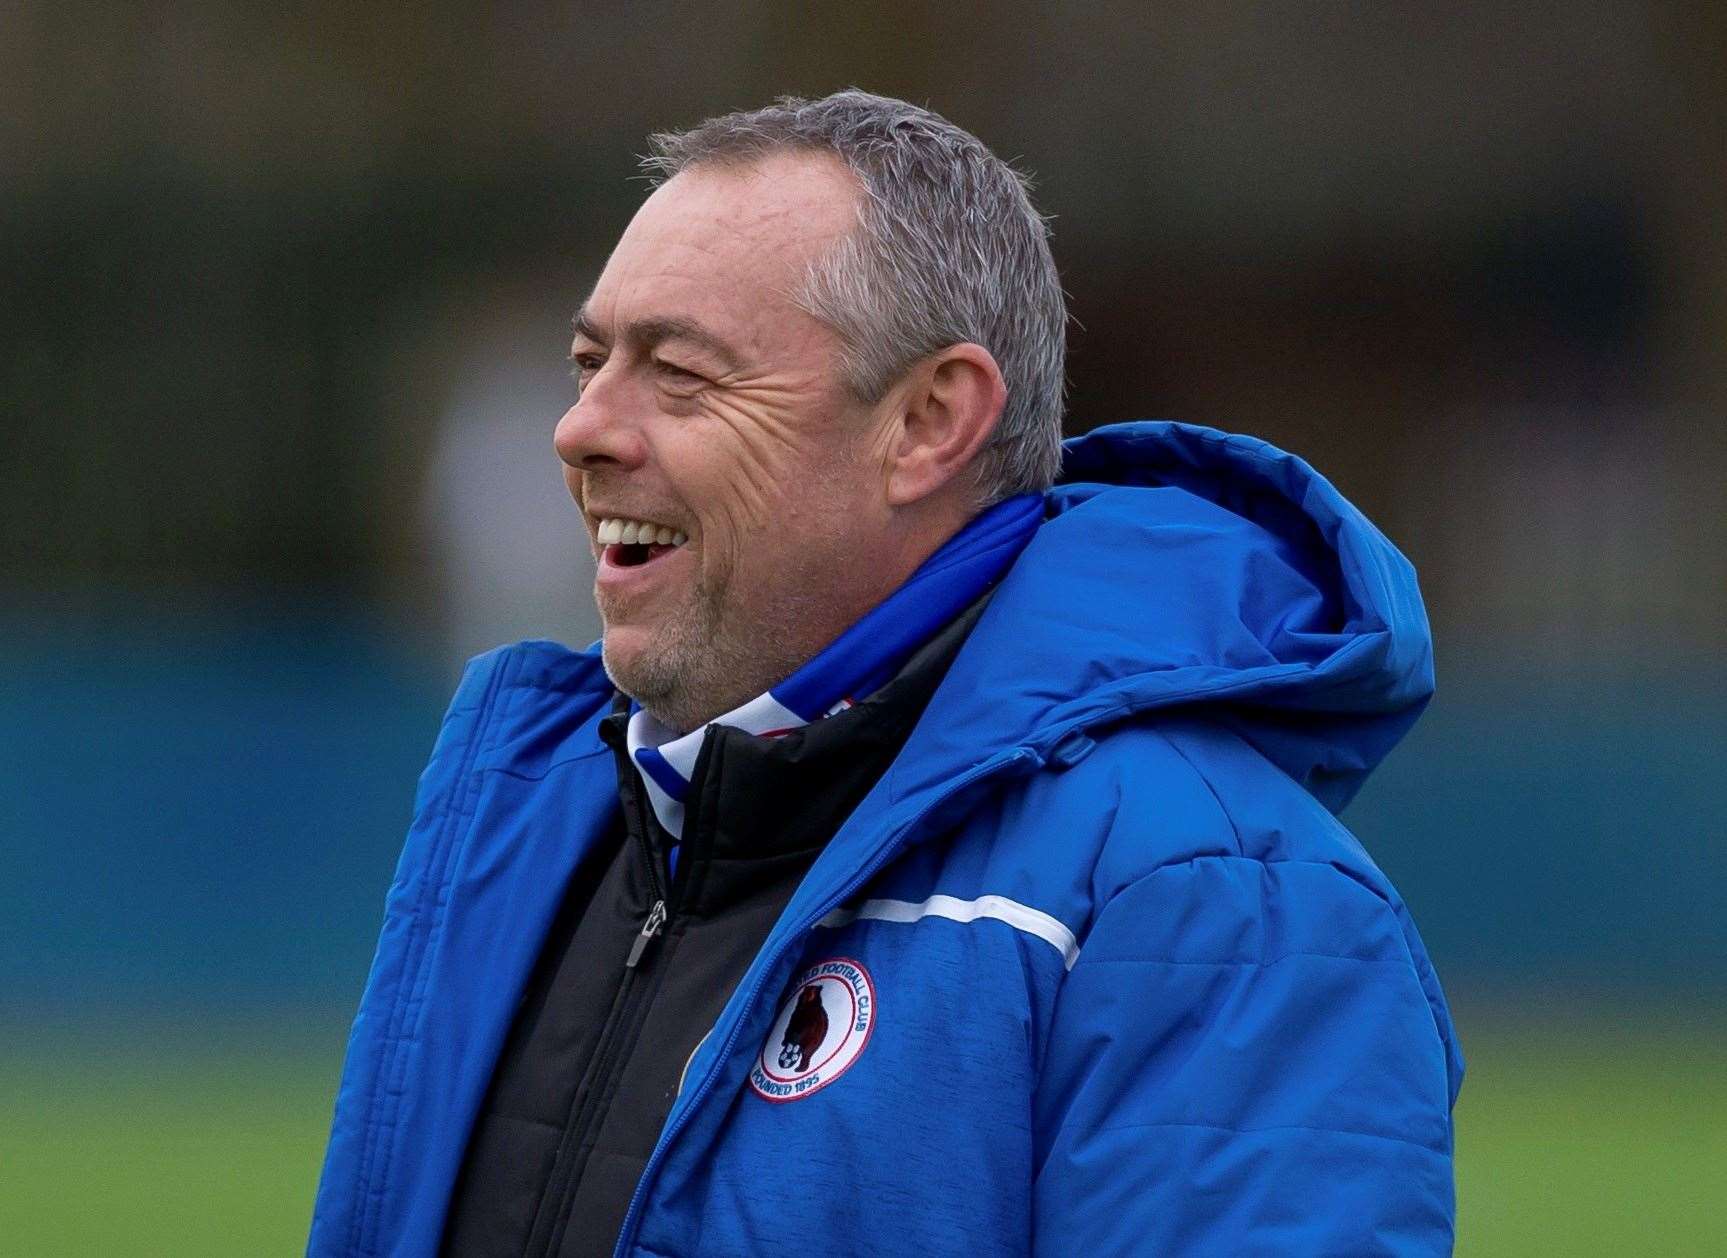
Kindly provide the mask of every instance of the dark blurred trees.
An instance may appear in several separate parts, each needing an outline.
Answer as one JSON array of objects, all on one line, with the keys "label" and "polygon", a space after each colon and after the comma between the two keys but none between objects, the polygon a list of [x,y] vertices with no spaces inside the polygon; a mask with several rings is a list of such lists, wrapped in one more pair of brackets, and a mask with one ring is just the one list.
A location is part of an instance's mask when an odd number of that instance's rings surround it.
[{"label": "dark blurred trees", "polygon": [[[1690,642],[1727,611],[1720,504],[1724,310],[1721,17],[1711,6],[1497,4],[1436,12],[1183,4],[1137,8],[770,3],[697,13],[658,6],[493,5],[360,11],[330,2],[286,11],[239,4],[12,6],[0,59],[0,582],[15,589],[73,584],[331,587],[387,597],[417,562],[419,483],[455,356],[500,290],[535,282],[571,308],[640,194],[631,163],[648,131],[788,92],[817,93],[852,83],[930,103],[1036,173],[1073,305],[1071,427],[1157,414],[1257,432],[1310,456],[1416,555],[1440,619],[1458,631],[1540,630],[1558,617],[1663,615]],[[1608,600],[1586,582],[1549,587],[1600,549],[1601,484],[1624,491],[1609,510],[1630,517],[1617,550],[1666,546],[1666,559],[1627,566],[1636,597]],[[1531,609],[1518,592],[1539,586],[1558,604]]]}]

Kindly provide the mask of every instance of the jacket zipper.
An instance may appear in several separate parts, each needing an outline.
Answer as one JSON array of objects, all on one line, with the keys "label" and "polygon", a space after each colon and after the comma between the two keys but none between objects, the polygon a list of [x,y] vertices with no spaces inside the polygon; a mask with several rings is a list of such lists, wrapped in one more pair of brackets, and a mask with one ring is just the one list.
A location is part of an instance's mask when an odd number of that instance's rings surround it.
[{"label": "jacket zipper", "polygon": [[643,1199],[669,1147],[712,1088],[721,1066],[731,1057],[744,1024],[760,998],[768,975],[774,971],[783,955],[825,917],[871,880],[903,846],[903,838],[915,831],[932,811],[976,783],[1023,763],[1039,764],[1037,752],[1020,746],[1003,758],[982,763],[955,779],[945,791],[930,801],[852,878],[781,939],[760,969],[725,1039],[709,1062],[689,1101],[662,1132],[633,1193],[614,1252],[614,1258],[625,1258],[639,1224]]},{"label": "jacket zipper", "polygon": [[663,931],[667,921],[666,903],[664,899],[656,899],[639,933],[632,944],[626,963],[626,970],[635,970],[650,942]]},{"label": "jacket zipper", "polygon": [[589,1091],[565,1131],[529,1238],[539,1233],[542,1213],[550,1206],[553,1212],[546,1223],[545,1244],[536,1250],[544,1258],[553,1258],[568,1227],[569,1194],[576,1182],[580,1151],[601,1113],[596,1099],[603,1095],[630,1038],[627,1029],[634,1025],[642,1002],[638,998],[640,963],[652,942],[663,934],[671,918],[670,894],[660,876],[660,868],[638,798],[634,806],[637,824],[634,828],[646,863],[652,905],[629,951],[609,1022],[595,1051],[595,1069]]}]

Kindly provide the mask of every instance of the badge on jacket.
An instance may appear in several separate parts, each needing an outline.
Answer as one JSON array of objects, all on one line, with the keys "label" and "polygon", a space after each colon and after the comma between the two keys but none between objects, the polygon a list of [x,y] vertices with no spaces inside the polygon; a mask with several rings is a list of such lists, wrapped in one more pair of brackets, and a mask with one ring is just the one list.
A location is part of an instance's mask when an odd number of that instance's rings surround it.
[{"label": "badge on jacket", "polygon": [[875,1013],[875,994],[872,980],[863,966],[847,958],[834,958],[814,964],[798,975],[776,1017],[748,1080],[756,1093],[771,1102],[784,1102],[803,1098],[837,1080],[860,1056],[871,1034]]}]

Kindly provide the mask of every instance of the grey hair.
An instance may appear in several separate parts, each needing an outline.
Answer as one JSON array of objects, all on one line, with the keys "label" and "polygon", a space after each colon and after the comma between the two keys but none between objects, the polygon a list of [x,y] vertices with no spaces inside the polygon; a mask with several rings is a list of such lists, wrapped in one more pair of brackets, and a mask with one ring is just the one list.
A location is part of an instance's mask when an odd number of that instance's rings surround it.
[{"label": "grey hair", "polygon": [[850,89],[813,101],[786,95],[768,107],[711,118],[686,131],[654,134],[642,166],[656,184],[701,164],[744,165],[785,150],[829,151],[843,160],[861,184],[857,229],[811,266],[794,300],[841,336],[845,383],[862,402],[873,403],[918,360],[949,345],[974,341],[995,357],[1006,386],[1006,403],[996,429],[975,462],[975,486],[980,506],[1051,485],[1060,471],[1066,324],[1065,301],[1048,243],[1048,221],[1032,206],[1029,178],[990,152],[978,139],[935,113],[899,100]]}]

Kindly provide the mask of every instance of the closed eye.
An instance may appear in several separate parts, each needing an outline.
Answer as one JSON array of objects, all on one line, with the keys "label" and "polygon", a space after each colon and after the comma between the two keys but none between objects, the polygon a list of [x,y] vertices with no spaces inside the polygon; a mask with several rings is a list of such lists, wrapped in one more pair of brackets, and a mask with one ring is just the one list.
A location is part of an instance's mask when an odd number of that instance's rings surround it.
[{"label": "closed eye", "polygon": [[655,359],[655,366],[663,374],[673,378],[679,378],[694,381],[704,380],[706,378],[694,371],[663,359]]},{"label": "closed eye", "polygon": [[664,359],[657,358],[653,360],[655,369],[663,382],[675,389],[688,390],[710,383],[707,378],[699,373]]}]

